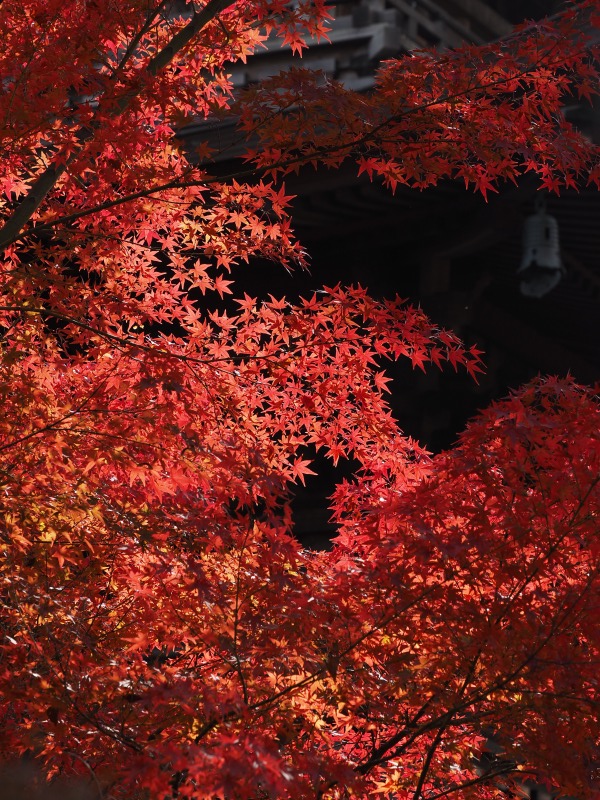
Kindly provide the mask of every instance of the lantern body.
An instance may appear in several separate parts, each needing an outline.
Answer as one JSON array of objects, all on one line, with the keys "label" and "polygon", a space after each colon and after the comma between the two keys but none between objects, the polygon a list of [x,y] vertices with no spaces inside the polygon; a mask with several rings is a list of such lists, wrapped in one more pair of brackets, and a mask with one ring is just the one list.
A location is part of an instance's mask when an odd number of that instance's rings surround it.
[{"label": "lantern body", "polygon": [[550,291],[560,282],[563,272],[560,256],[559,233],[557,220],[546,213],[545,209],[542,204],[534,214],[527,218],[524,224],[523,235],[523,255],[520,267],[517,272],[520,276],[520,290],[523,295],[530,297],[542,297]]}]

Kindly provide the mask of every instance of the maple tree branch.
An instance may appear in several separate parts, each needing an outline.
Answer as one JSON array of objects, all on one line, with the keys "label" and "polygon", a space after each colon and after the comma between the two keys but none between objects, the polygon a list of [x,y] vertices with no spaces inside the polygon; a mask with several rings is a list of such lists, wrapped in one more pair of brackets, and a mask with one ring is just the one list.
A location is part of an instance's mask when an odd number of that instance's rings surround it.
[{"label": "maple tree branch", "polygon": [[[97,109],[91,122],[85,127],[80,128],[76,135],[77,144],[69,153],[48,166],[33,182],[25,198],[21,201],[0,230],[0,251],[14,242],[22,230],[71,164],[80,156],[85,146],[94,136],[99,124],[99,109]],[[149,75],[154,77],[171,62],[178,52],[182,49],[214,18],[222,11],[233,4],[236,0],[209,0],[199,13],[195,11],[191,21],[174,36],[169,43],[151,59],[146,68]],[[119,98],[111,114],[116,117],[125,111],[139,91],[132,94],[127,94]]]},{"label": "maple tree branch", "polygon": [[[330,663],[325,663],[297,682],[285,687],[272,695],[248,706],[249,711],[267,711],[275,705],[280,699],[309,685],[325,674],[330,674]],[[338,653],[338,661],[342,659],[372,635],[384,629],[390,622],[415,606],[435,590],[435,586],[426,589],[416,598],[406,604],[400,609],[376,624]],[[195,743],[223,722],[240,718],[240,712],[231,711],[224,715],[207,721],[195,739]]]},{"label": "maple tree branch", "polygon": [[[416,727],[419,720],[426,712],[438,695],[436,694],[431,694],[409,721],[407,721],[403,728],[383,742],[372,752],[367,761],[354,767],[355,770],[358,774],[365,775],[374,768],[392,758],[399,753],[402,753],[421,733],[420,729],[415,733]],[[412,734],[399,750],[390,755],[390,750],[400,743],[408,734]]]},{"label": "maple tree branch", "polygon": [[106,378],[92,390],[92,391],[76,408],[72,409],[60,417],[39,428],[36,429],[21,437],[0,445],[0,452],[13,448],[33,438],[51,430],[57,429],[57,426],[61,425],[64,421],[77,415],[82,411],[91,400],[101,389],[106,384]]},{"label": "maple tree branch", "polygon": [[73,709],[101,733],[108,737],[119,744],[123,745],[137,753],[143,752],[145,748],[141,745],[133,738],[123,733],[119,734],[114,731],[108,726],[98,719],[96,715],[92,716],[84,711],[76,701],[70,698],[70,703]]},{"label": "maple tree branch", "polygon": [[[37,314],[42,317],[47,316],[75,325],[80,328],[88,331],[107,341],[112,342],[117,345],[126,346],[124,345],[139,347],[142,349],[147,349],[152,350],[129,340],[101,330],[80,320],[50,309],[25,306],[0,306],[0,311],[4,311],[21,312],[25,314]],[[174,356],[169,353],[168,356]]]},{"label": "maple tree branch", "polygon": [[211,0],[199,11],[194,11],[191,21],[174,36],[169,43],[150,60],[147,69],[152,76],[156,76],[164,67],[168,65],[179,52],[213,19],[221,12],[234,4],[237,0]]},{"label": "maple tree branch", "polygon": [[[182,181],[180,177],[154,187],[143,189],[120,198],[114,198],[91,208],[35,225],[20,235],[23,228],[60,176],[40,176],[40,185],[33,198],[28,197],[23,200],[0,233],[0,248],[31,234],[41,234],[52,228],[134,200],[171,189],[181,189],[261,176],[277,170],[286,171],[292,167],[308,164],[315,159],[346,151],[347,157],[365,145],[376,144],[377,133],[397,122],[444,103],[449,103],[477,92],[486,91],[523,78],[538,68],[559,47],[556,42],[550,49],[539,55],[538,61],[510,75],[484,83],[478,83],[459,92],[448,93],[416,106],[411,107],[382,121],[372,129],[355,139],[347,142],[315,148],[311,153],[294,156],[269,165],[251,167],[222,176],[205,176],[202,180]],[[147,68],[153,75],[169,63],[176,54],[202,27],[222,10],[232,4],[236,0],[210,0],[208,4],[175,36],[169,44],[153,58]],[[118,113],[124,112],[131,100],[130,96],[120,100]],[[7,227],[14,217],[15,223],[9,231]],[[75,157],[75,155],[64,166],[63,172]],[[29,209],[33,202],[37,202],[30,214]],[[556,66],[561,66],[561,60],[557,57]],[[281,113],[280,108],[273,115]],[[200,164],[201,169],[208,164]],[[213,10],[208,13],[209,5]],[[47,172],[55,167],[48,167]],[[39,203],[34,199],[40,197]]]},{"label": "maple tree branch", "polygon": [[[588,579],[585,590],[570,604],[563,608],[563,613],[556,618],[553,624],[542,640],[513,671],[499,680],[470,694],[459,703],[436,717],[428,721],[415,730],[411,726],[407,726],[384,743],[372,754],[368,761],[354,768],[360,774],[366,774],[375,767],[388,761],[406,751],[414,741],[430,731],[436,730],[441,735],[458,714],[469,707],[485,700],[498,691],[504,689],[518,677],[555,636],[583,596],[590,588],[596,575],[600,570],[600,566]],[[464,696],[465,691],[473,676],[476,663],[479,658],[479,653],[472,661],[468,674],[464,678],[459,697]],[[390,750],[402,741],[410,731],[411,736],[402,744],[401,748],[390,754]],[[455,724],[461,725],[465,721],[461,718]],[[419,714],[433,698],[433,695],[422,708]],[[415,795],[413,800],[418,800],[419,795]],[[423,780],[427,777],[422,771]],[[481,715],[477,715],[477,720],[481,719]],[[457,785],[456,790],[462,787]],[[429,758],[428,768],[431,761]]]},{"label": "maple tree branch", "polygon": [[440,792],[429,796],[427,800],[437,800],[440,798],[448,796],[458,791],[477,785],[489,782],[497,777],[509,775],[518,771],[521,775],[526,773],[522,770],[518,770],[513,764],[506,764],[494,770],[487,771],[477,777],[454,785]]},{"label": "maple tree branch", "polygon": [[585,595],[589,591],[600,572],[600,564],[595,570],[591,571],[584,587],[578,595],[569,603],[561,605],[561,612],[554,617],[552,624],[546,634],[531,652],[509,673],[500,679],[468,697],[461,707],[464,708],[488,698],[497,691],[507,688],[525,669],[538,655],[556,635]]},{"label": "maple tree branch", "polygon": [[[402,608],[373,626],[336,655],[339,663],[340,661],[373,634],[385,629],[388,624],[415,606],[436,589],[435,585],[423,591],[419,596],[403,606]],[[317,669],[301,680],[296,683],[284,688],[270,697],[256,703],[251,706],[252,710],[263,707],[268,707],[273,705],[273,701],[277,700],[295,690],[311,684],[314,680],[325,673],[330,674],[330,665],[327,661],[324,665]]]},{"label": "maple tree branch", "polygon": [[[522,694],[528,694],[536,697],[541,696],[545,696],[557,699],[561,699],[572,700],[578,703],[589,706],[594,709],[600,708],[600,699],[596,700],[591,698],[565,691],[563,692],[554,692],[542,689],[535,689],[520,688],[519,691]],[[544,663],[557,663],[563,667],[564,662],[549,662],[544,659]],[[569,659],[569,666],[573,666],[577,663]],[[594,662],[600,666],[600,661]],[[590,662],[579,662],[587,664]]]},{"label": "maple tree branch", "polygon": [[[451,103],[461,98],[468,97],[475,92],[483,92],[526,77],[540,66],[559,46],[556,42],[547,52],[540,54],[538,61],[525,67],[513,74],[484,83],[475,84],[461,91],[443,94],[425,103],[405,109],[401,112],[384,120],[367,134],[354,141],[354,146],[359,146],[375,136],[379,131],[416,113],[420,113],[441,104]],[[555,65],[560,67],[563,63],[558,57]],[[553,66],[551,61],[549,67]]]},{"label": "maple tree branch", "polygon": [[[432,694],[403,729],[387,739],[373,752],[367,761],[354,769],[360,774],[367,774],[371,769],[396,757],[407,750],[414,741],[431,730],[443,731],[450,725],[452,720],[467,704],[463,703],[455,705],[437,717],[418,727],[415,725],[438,695]],[[481,655],[481,649],[472,659],[468,670],[463,680],[456,699],[462,697],[474,675],[475,669]],[[408,735],[410,735],[400,748],[390,754],[390,750],[395,747]],[[417,795],[413,800],[419,800]]]},{"label": "maple tree branch", "polygon": [[116,68],[113,72],[111,76],[113,80],[123,71],[128,61],[135,53],[136,49],[144,36],[150,29],[155,20],[160,14],[163,9],[169,4],[170,0],[161,0],[157,6],[149,13],[144,24],[132,38],[122,56]]},{"label": "maple tree branch", "polygon": [[111,199],[90,208],[69,214],[41,223],[37,223],[12,241],[16,241],[30,235],[42,235],[58,225],[63,225],[108,209],[171,189],[179,189],[190,188],[212,182],[210,178],[194,181],[188,181],[180,182],[182,178],[178,177],[166,183],[140,190],[121,197]]},{"label": "maple tree branch", "polygon": [[71,750],[69,750],[65,753],[83,764],[89,773],[96,788],[98,800],[103,800],[104,796],[104,793],[101,786],[97,776],[95,772],[91,766],[88,761],[79,754]]},{"label": "maple tree branch", "polygon": [[419,800],[426,779],[434,756],[449,722],[452,720],[450,715],[446,724],[442,724],[437,730],[433,740],[427,751],[424,761],[413,796],[413,800]]},{"label": "maple tree branch", "polygon": [[[445,717],[437,729],[436,733],[426,755],[413,796],[413,800],[419,800],[426,779],[435,753],[441,742],[443,735],[452,722],[453,718],[457,712],[456,705],[451,709],[449,709]],[[458,698],[462,698],[475,673],[476,667],[481,655],[481,648],[472,660],[468,671],[463,680],[458,694]]]},{"label": "maple tree branch", "polygon": [[511,608],[516,602],[533,579],[539,572],[542,566],[552,556],[567,537],[571,534],[573,525],[585,506],[591,494],[600,482],[600,474],[591,483],[583,497],[579,501],[577,507],[572,511],[570,522],[551,544],[548,550],[538,556],[533,562],[528,573],[522,579],[520,583],[513,591],[502,608],[500,613],[493,622],[493,626],[498,626],[502,620],[506,618]]},{"label": "maple tree branch", "polygon": [[[68,315],[48,309],[25,306],[0,306],[0,311],[18,311],[28,314],[37,314],[42,317],[47,316],[72,324],[82,329],[90,332],[122,349],[136,349],[150,354],[180,361],[204,365],[209,365],[231,361],[248,359],[253,357],[246,355],[231,355],[226,357],[202,359],[186,354],[174,353],[167,350],[122,337],[109,333]],[[258,356],[254,358],[262,358]]]},{"label": "maple tree branch", "polygon": [[[68,682],[66,670],[61,670],[60,673],[50,659],[45,657],[45,649],[38,639],[25,614],[21,611],[17,601],[16,606],[19,610],[22,626],[27,631],[32,647],[37,650],[40,658],[46,665],[49,671],[55,676],[65,689],[65,695],[68,699],[68,704],[83,718],[99,731],[119,744],[124,745],[138,753],[143,752],[143,748],[132,738],[124,734],[118,735],[115,731],[98,719],[96,715],[92,716],[82,709],[68,688]],[[56,649],[61,652],[62,647]]]},{"label": "maple tree branch", "polygon": [[[306,349],[306,343],[302,342],[292,349],[288,349],[284,355],[280,353],[275,357],[270,354],[231,353],[225,356],[206,358],[201,358],[185,353],[172,352],[163,348],[123,337],[104,331],[81,320],[51,309],[28,306],[0,306],[0,311],[20,312],[24,314],[37,314],[42,317],[50,317],[66,322],[91,333],[113,344],[123,352],[127,350],[136,350],[167,359],[173,359],[190,366],[194,364],[212,366],[221,371],[226,372],[222,365],[230,363],[237,364],[253,361],[261,361],[268,365],[273,363],[290,374],[293,374],[280,359],[287,360],[300,354]],[[324,346],[328,347],[343,343],[343,339],[326,340]],[[314,340],[313,344],[319,345],[319,340]]]},{"label": "maple tree branch", "polygon": [[233,636],[233,654],[235,661],[235,665],[242,689],[243,696],[245,704],[249,705],[249,699],[248,690],[238,652],[238,648],[240,601],[240,578],[242,567],[242,561],[250,532],[250,527],[247,531],[238,555],[238,560],[236,574],[235,603],[234,613]]}]

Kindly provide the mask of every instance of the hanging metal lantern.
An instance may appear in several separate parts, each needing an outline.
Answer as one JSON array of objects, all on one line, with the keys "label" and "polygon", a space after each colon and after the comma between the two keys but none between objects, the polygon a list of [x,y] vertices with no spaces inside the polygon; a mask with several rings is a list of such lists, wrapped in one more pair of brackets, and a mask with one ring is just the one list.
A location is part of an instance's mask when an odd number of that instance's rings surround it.
[{"label": "hanging metal lantern", "polygon": [[544,195],[538,195],[535,206],[535,213],[525,220],[523,232],[523,254],[521,264],[517,272],[520,277],[520,291],[525,296],[538,298],[542,297],[552,290],[560,281],[564,271],[560,259],[559,233],[557,220],[546,212],[546,204]]}]

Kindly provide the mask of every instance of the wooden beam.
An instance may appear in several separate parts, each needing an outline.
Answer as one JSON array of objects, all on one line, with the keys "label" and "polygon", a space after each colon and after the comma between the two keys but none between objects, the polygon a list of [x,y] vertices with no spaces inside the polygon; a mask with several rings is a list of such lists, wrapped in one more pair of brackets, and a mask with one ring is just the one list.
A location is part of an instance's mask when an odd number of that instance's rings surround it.
[{"label": "wooden beam", "polygon": [[[451,4],[457,11],[462,12],[465,16],[496,37],[502,37],[507,35],[512,31],[513,27],[506,19],[481,0],[450,0]],[[431,0],[425,0],[426,3]]]},{"label": "wooden beam", "polygon": [[444,40],[444,35],[438,24],[441,20],[455,35],[451,41],[446,41],[445,45],[456,46],[463,41],[479,44],[483,43],[483,39],[472,30],[464,25],[431,0],[419,0],[416,5],[406,0],[390,0],[391,4],[407,15],[408,19],[420,25],[442,41]]}]

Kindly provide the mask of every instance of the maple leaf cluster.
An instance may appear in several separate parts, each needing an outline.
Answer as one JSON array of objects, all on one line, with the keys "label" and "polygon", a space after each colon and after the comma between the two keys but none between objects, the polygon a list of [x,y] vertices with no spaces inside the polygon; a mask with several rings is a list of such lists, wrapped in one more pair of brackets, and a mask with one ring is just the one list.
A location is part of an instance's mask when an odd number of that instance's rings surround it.
[{"label": "maple leaf cluster", "polygon": [[[599,176],[597,157],[586,138],[564,119],[563,108],[573,96],[589,99],[597,92],[596,46],[590,43],[591,21],[587,18],[594,3],[583,3],[577,12],[572,9],[555,24],[548,22],[517,32],[501,42],[444,53],[419,52],[384,63],[377,73],[374,90],[366,96],[347,89],[343,84],[308,69],[297,69],[275,76],[246,92],[239,108],[243,126],[258,137],[260,144],[249,156],[274,174],[295,172],[306,163],[336,167],[349,157],[357,162],[360,172],[380,179],[393,191],[400,185],[422,189],[437,184],[442,178],[458,178],[484,195],[497,189],[498,181],[515,180],[522,172],[533,171],[540,175],[542,187],[556,192],[585,180],[597,185]],[[318,127],[310,122],[319,119]]]},{"label": "maple leaf cluster", "polygon": [[[597,93],[596,51],[585,31],[596,24],[597,2],[583,2],[554,22],[519,31],[503,43],[441,56],[418,54],[382,65],[373,95],[356,95],[307,71],[292,70],[234,99],[227,69],[273,36],[300,50],[307,38],[325,36],[329,12],[320,1],[211,0],[204,6],[153,0],[4,0],[0,81],[1,141],[0,456],[0,755],[10,774],[36,760],[42,781],[70,778],[105,798],[406,798],[431,800],[452,795],[494,799],[532,779],[585,799],[599,797],[598,690],[600,405],[594,392],[564,379],[539,380],[478,416],[453,451],[434,457],[403,434],[387,403],[386,360],[406,359],[420,369],[448,365],[478,376],[482,356],[399,298],[375,302],[362,287],[328,287],[293,304],[283,298],[234,297],[235,274],[257,256],[303,267],[307,257],[293,233],[283,174],[310,163],[338,166],[345,157],[388,184],[421,187],[453,175],[485,192],[502,180],[533,169],[550,189],[597,177],[596,149],[562,119],[561,105],[571,92]],[[337,531],[332,552],[310,553],[295,540],[290,501],[294,484],[312,474],[310,452],[356,464],[354,475],[338,485],[330,507]],[[237,175],[220,176],[208,145],[193,166],[176,143],[178,125],[227,112],[238,113],[243,132],[259,143]]]}]

